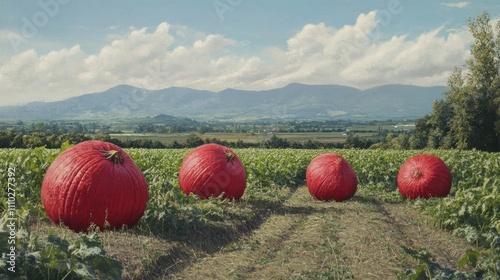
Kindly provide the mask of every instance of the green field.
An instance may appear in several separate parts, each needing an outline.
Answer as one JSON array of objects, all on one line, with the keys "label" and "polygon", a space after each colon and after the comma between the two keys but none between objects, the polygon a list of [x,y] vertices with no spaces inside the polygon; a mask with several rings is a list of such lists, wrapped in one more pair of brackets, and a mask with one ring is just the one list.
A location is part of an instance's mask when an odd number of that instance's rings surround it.
[{"label": "green field", "polygon": [[[324,143],[344,143],[349,135],[357,136],[364,139],[381,140],[379,133],[386,133],[390,132],[397,133],[414,130],[415,126],[411,123],[407,123],[393,124],[385,123],[380,125],[370,124],[353,124],[348,126],[326,127],[323,129],[330,130],[341,130],[332,132],[283,132],[287,127],[281,127],[278,123],[276,127],[268,125],[263,129],[256,132],[208,132],[196,135],[203,139],[217,139],[222,141],[233,142],[242,141],[246,143],[261,143],[269,139],[274,135],[280,138],[293,142],[303,143],[309,141]],[[175,141],[182,144],[194,132],[180,133],[135,133],[132,131],[126,131],[122,132],[109,135],[121,141],[126,140],[135,140],[140,139],[158,141],[166,145],[170,145]]]},{"label": "green field", "polygon": [[[453,177],[452,192],[448,198],[408,201],[399,195],[395,181],[400,166],[408,158],[423,151],[369,150],[349,150],[235,149],[247,171],[247,190],[239,201],[221,201],[216,198],[200,201],[195,196],[184,196],[177,183],[177,172],[188,149],[164,150],[131,149],[127,151],[147,178],[150,198],[145,215],[135,228],[106,232],[76,233],[51,223],[46,216],[40,201],[40,186],[46,170],[59,151],[39,148],[0,150],[1,167],[0,182],[6,186],[10,175],[15,177],[17,228],[16,238],[18,274],[26,279],[78,279],[81,275],[122,279],[421,279],[437,278],[442,279],[496,279],[500,270],[500,218],[500,154],[473,151],[439,150],[424,151],[441,157],[451,170]],[[351,163],[358,177],[358,191],[352,200],[341,203],[316,201],[309,194],[305,185],[305,171],[312,158],[326,152],[339,153]],[[1,247],[8,243],[8,194],[2,200]],[[1,274],[10,276],[7,263],[0,263]]]},{"label": "green field", "polygon": [[[223,141],[234,142],[241,140],[248,143],[260,143],[270,138],[275,135],[281,138],[289,140],[293,142],[303,142],[310,140],[325,143],[344,143],[347,137],[347,135],[338,132],[324,133],[269,133],[258,134],[238,133],[226,133],[221,132],[217,133],[205,133],[198,136],[204,139],[211,139],[215,138]],[[134,139],[142,139],[158,141],[166,145],[171,144],[175,141],[179,143],[185,142],[188,137],[189,137],[190,133],[170,133],[166,134],[146,133],[126,133],[122,134],[111,134],[110,136],[119,140]],[[373,136],[373,133],[361,133],[361,135],[368,136]]]}]

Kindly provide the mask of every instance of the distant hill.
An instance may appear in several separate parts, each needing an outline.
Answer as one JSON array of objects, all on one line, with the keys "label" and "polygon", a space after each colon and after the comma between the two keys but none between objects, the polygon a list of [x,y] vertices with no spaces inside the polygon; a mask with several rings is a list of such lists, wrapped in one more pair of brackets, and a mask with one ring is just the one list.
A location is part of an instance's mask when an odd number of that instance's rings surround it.
[{"label": "distant hill", "polygon": [[20,106],[10,106],[0,107],[0,118],[14,120],[54,120],[75,119],[130,118],[163,115],[192,118],[200,120],[244,120],[267,119],[321,119],[344,118],[369,119],[384,119],[419,118],[432,111],[433,100],[442,99],[442,94],[449,89],[443,86],[425,87],[402,85],[385,85],[364,90],[338,85],[315,85],[291,84],[284,87],[269,90],[255,91],[228,89],[218,92],[175,87],[158,90],[150,90],[124,85],[117,86],[103,92],[87,94],[55,102],[35,102]]}]

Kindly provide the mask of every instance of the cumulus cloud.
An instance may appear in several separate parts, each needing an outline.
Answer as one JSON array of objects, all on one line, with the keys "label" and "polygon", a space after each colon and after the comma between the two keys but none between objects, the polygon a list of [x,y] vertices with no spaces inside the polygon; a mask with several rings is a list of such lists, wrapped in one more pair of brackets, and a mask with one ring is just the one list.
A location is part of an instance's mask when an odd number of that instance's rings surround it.
[{"label": "cumulus cloud", "polygon": [[360,15],[354,26],[345,26],[338,30],[321,24],[305,26],[299,33],[288,41],[288,50],[276,56],[280,58],[275,69],[273,77],[266,82],[270,84],[283,84],[291,81],[309,83],[334,83],[364,88],[389,83],[427,85],[445,85],[450,72],[454,66],[462,65],[468,54],[466,47],[469,38],[462,37],[463,34],[449,34],[445,36],[440,35],[442,27],[421,35],[414,40],[410,40],[405,36],[395,36],[386,41],[379,42],[377,32],[377,19],[375,11],[365,15]]},{"label": "cumulus cloud", "polygon": [[465,32],[444,31],[443,26],[411,39],[405,36],[395,36],[386,40],[379,40],[381,30],[376,11],[359,15],[354,24],[335,28],[322,23],[305,25],[302,29],[288,39],[286,48],[270,47],[263,52],[250,55],[237,55],[234,51],[241,42],[216,34],[198,34],[190,40],[185,39],[191,32],[180,32],[167,23],[161,23],[155,29],[131,28],[128,33],[114,36],[98,53],[88,54],[82,51],[78,45],[40,55],[33,49],[12,57],[0,65],[0,88],[12,97],[5,101],[13,104],[34,101],[54,101],[85,93],[102,91],[119,84],[128,84],[149,89],[158,89],[173,86],[189,87],[216,91],[231,88],[260,90],[284,86],[293,82],[312,84],[339,84],[363,88],[386,84],[444,85],[454,66],[461,66],[469,54],[467,49],[471,39]]},{"label": "cumulus cloud", "polygon": [[45,55],[39,55],[33,50],[26,51],[13,57],[0,67],[0,82],[2,89],[10,98],[4,101],[11,101],[11,104],[26,103],[31,101],[50,100],[56,100],[73,96],[77,94],[82,94],[82,87],[76,83],[75,77],[82,69],[81,63],[83,55],[78,45],[68,49],[64,49],[57,51],[53,51]]},{"label": "cumulus cloud", "polygon": [[465,1],[463,2],[446,3],[441,3],[442,5],[452,8],[464,8],[470,5],[470,2],[465,2]]}]

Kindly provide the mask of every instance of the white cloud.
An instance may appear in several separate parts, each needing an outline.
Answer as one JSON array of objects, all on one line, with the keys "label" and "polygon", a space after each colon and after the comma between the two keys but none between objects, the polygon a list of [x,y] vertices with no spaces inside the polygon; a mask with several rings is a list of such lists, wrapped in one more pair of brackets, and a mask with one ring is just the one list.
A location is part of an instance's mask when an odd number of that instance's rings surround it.
[{"label": "white cloud", "polygon": [[441,3],[441,4],[450,8],[464,8],[468,6],[469,4],[470,6],[470,2],[466,2],[464,1],[462,2],[446,3]]},{"label": "white cloud", "polygon": [[67,98],[78,94],[82,94],[82,85],[76,83],[75,77],[79,72],[83,70],[81,62],[84,57],[78,45],[68,49],[63,49],[59,51],[53,51],[45,55],[40,56],[33,50],[26,51],[13,57],[0,67],[0,82],[2,89],[9,97],[10,104],[26,103],[31,101],[50,100],[58,100],[62,98]]},{"label": "white cloud", "polygon": [[323,23],[306,25],[296,34],[288,38],[286,49],[271,47],[263,52],[245,56],[234,53],[241,43],[217,34],[204,34],[181,28],[175,28],[164,22],[151,31],[145,28],[131,28],[127,34],[114,34],[110,42],[95,54],[85,54],[78,45],[41,55],[34,50],[23,52],[5,61],[0,67],[0,92],[9,96],[2,105],[23,103],[42,100],[47,101],[58,100],[85,93],[102,91],[119,84],[127,84],[152,89],[180,86],[218,91],[227,88],[251,89],[260,90],[284,86],[293,82],[312,84],[340,84],[363,88],[391,83],[422,85],[444,85],[454,66],[461,66],[469,53],[467,49],[472,38],[465,32],[444,31],[441,27],[423,34],[414,39],[409,39],[405,36],[396,36],[384,41],[380,40],[376,11],[358,16],[356,23],[336,29]]},{"label": "white cloud", "polygon": [[372,12],[368,14],[359,16],[357,22],[352,26],[345,26],[337,30],[327,27],[323,24],[307,25],[295,36],[288,41],[288,51],[274,50],[278,59],[272,76],[265,81],[268,86],[281,86],[289,82],[318,83],[328,84],[333,83],[353,86],[363,88],[389,83],[425,85],[444,85],[453,67],[462,65],[468,54],[466,48],[469,38],[458,34],[450,34],[444,37],[440,35],[441,28],[423,34],[414,40],[408,40],[406,36],[394,37],[387,41],[380,42],[376,33],[377,21],[376,13]]}]

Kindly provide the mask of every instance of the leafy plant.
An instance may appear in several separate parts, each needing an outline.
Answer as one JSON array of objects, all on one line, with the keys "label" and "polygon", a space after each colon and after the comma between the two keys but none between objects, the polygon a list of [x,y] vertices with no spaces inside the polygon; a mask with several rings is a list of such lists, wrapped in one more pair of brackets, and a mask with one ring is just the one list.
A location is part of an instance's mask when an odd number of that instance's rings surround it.
[{"label": "leafy plant", "polygon": [[[499,272],[497,268],[491,266],[500,266],[500,256],[497,250],[496,254],[492,254],[491,250],[485,251],[472,250],[468,249],[458,263],[456,268],[447,268],[442,266],[434,260],[433,256],[424,250],[416,250],[405,246],[401,246],[403,251],[417,260],[418,264],[413,268],[400,275],[400,279],[416,280],[433,279],[457,279],[470,280],[489,279],[491,280],[498,279]],[[470,267],[469,271],[462,271],[461,269],[465,268]]]},{"label": "leafy plant", "polygon": [[[119,261],[105,255],[105,252],[97,234],[83,235],[75,241],[71,242],[58,236],[51,230],[46,240],[42,242],[39,241],[37,236],[32,234],[29,230],[28,224],[30,213],[28,210],[23,210],[20,215],[15,224],[15,248],[15,263],[4,262],[7,258],[6,253],[2,253],[2,261],[0,261],[0,269],[1,273],[10,279],[101,279],[105,278],[112,279],[121,279],[122,270],[122,266]],[[4,214],[0,220],[0,244],[8,244],[12,228],[8,228],[12,221],[8,215]]]},{"label": "leafy plant", "polygon": [[403,275],[400,275],[402,279],[414,280],[427,279],[436,279],[437,276],[440,279],[452,279],[455,274],[455,271],[447,268],[442,267],[439,263],[435,262],[435,261],[431,254],[424,250],[417,251],[417,250],[405,246],[401,246],[402,250],[407,254],[411,256],[416,259],[418,263],[416,267],[406,272],[403,279]]},{"label": "leafy plant", "polygon": [[[188,149],[163,150],[127,149],[128,153],[145,176],[148,185],[150,198],[144,215],[139,222],[137,230],[157,234],[184,233],[224,221],[243,223],[250,221],[258,215],[257,211],[269,208],[285,199],[299,186],[304,186],[307,166],[313,158],[323,153],[340,153],[351,164],[358,178],[358,196],[374,196],[383,201],[398,202],[403,201],[396,186],[396,178],[400,167],[406,159],[422,152],[407,150],[366,150],[348,149],[344,150],[234,149],[245,168],[247,176],[247,187],[240,201],[231,201],[212,198],[201,201],[194,195],[186,196],[180,188],[177,178],[183,158],[189,153]],[[438,156],[445,162],[452,174],[452,188],[449,196],[441,199],[407,201],[435,219],[437,226],[447,229],[479,245],[478,251],[467,251],[457,268],[446,268],[470,277],[480,276],[485,278],[500,274],[499,248],[500,214],[500,154],[475,151],[441,150],[427,150],[426,153]],[[34,253],[50,247],[55,256],[48,253],[43,256],[54,256],[54,264],[83,248],[96,248],[99,241],[90,236],[82,237],[75,241],[57,237],[41,238],[28,231],[28,226],[18,226],[19,256],[40,274],[20,274],[21,278],[40,279],[46,278],[49,270],[53,279],[68,274],[67,278],[80,277],[76,271],[85,264],[95,270],[94,261],[100,258],[107,258],[103,251],[94,249],[96,254],[87,258],[82,255],[74,256],[64,270],[49,267],[48,259]],[[46,219],[40,200],[40,189],[43,177],[48,167],[60,151],[41,148],[31,149],[0,149],[0,182],[8,182],[8,167],[16,167],[16,211],[40,219]],[[442,272],[438,269],[432,272],[436,261],[422,253],[418,257],[422,260],[420,271],[439,279]],[[0,206],[0,214],[4,215],[8,208],[7,197],[2,196]],[[5,225],[1,224],[0,243],[5,244]],[[118,269],[118,263],[112,263],[113,269]],[[100,259],[105,263],[110,260]],[[0,269],[6,270],[4,264]]]}]

